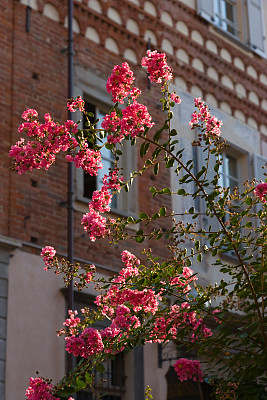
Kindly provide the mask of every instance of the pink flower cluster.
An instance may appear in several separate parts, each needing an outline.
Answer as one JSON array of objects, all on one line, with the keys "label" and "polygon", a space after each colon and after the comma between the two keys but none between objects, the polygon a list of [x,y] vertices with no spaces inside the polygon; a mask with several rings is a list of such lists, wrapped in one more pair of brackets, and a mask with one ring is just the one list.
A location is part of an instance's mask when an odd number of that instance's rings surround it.
[{"label": "pink flower cluster", "polygon": [[263,182],[265,183],[261,183],[256,186],[254,192],[257,197],[264,203],[266,203],[267,193],[267,183]]},{"label": "pink flower cluster", "polygon": [[[114,339],[121,338],[132,329],[138,328],[141,324],[137,316],[132,313],[142,309],[146,312],[153,312],[153,306],[156,310],[157,305],[157,301],[154,295],[145,290],[141,292],[135,291],[122,291],[123,293],[121,298],[113,301],[109,301],[108,306],[106,301],[112,291],[106,296],[98,296],[95,302],[99,305],[102,305],[103,315],[111,317],[111,325],[101,331],[91,328],[85,328],[82,333],[78,336],[78,330],[81,320],[76,316],[78,311],[69,311],[69,318],[62,324],[70,329],[67,330],[63,329],[59,331],[59,335],[63,334],[67,334],[66,341],[66,350],[76,356],[80,356],[87,358],[92,355],[100,353],[104,348],[106,353],[114,352]],[[132,254],[126,250],[122,252],[122,259],[126,267],[120,273],[118,277],[113,279],[113,283],[118,285],[111,286],[118,289],[117,294],[121,290],[120,285],[126,282],[126,280],[132,276],[137,276],[139,273],[137,267],[141,262]],[[122,346],[119,351],[123,350]]]},{"label": "pink flower cluster", "polygon": [[110,210],[110,204],[112,200],[112,195],[110,191],[103,185],[101,189],[99,190],[94,191],[92,196],[92,200],[89,206],[90,211],[91,210],[96,210],[100,212],[100,213],[109,212]]},{"label": "pink flower cluster", "polygon": [[[36,110],[28,109],[21,116],[27,121],[21,124],[18,129],[19,133],[24,133],[33,139],[26,142],[22,137],[16,144],[12,146],[8,156],[14,158],[14,168],[20,174],[37,169],[47,169],[55,162],[56,156],[60,151],[66,152],[69,149],[71,154],[67,155],[66,160],[74,162],[77,168],[82,168],[91,175],[97,175],[97,171],[103,167],[101,163],[101,153],[90,149],[85,141],[79,144],[73,135],[77,134],[78,130],[77,124],[73,120],[68,120],[62,125],[51,120],[50,114],[44,114],[45,123],[41,124],[37,121],[38,114]],[[81,147],[78,153],[74,153],[77,146]],[[79,98],[79,104],[82,104],[83,100]]]},{"label": "pink flower cluster", "polygon": [[46,266],[44,269],[46,270],[53,265],[55,256],[56,255],[56,251],[53,247],[49,246],[45,246],[47,247],[42,248],[42,250],[40,254],[43,258],[43,260]]},{"label": "pink flower cluster", "polygon": [[135,313],[141,311],[145,313],[150,313],[155,314],[158,309],[158,296],[150,289],[145,289],[141,291],[127,288],[119,288],[118,285],[113,285],[106,293],[105,295],[101,295],[97,296],[95,302],[102,310],[103,315],[110,317],[114,316],[116,308],[120,305],[127,304]]},{"label": "pink flower cluster", "polygon": [[121,142],[125,136],[130,136],[134,138],[138,135],[144,132],[146,127],[151,127],[155,124],[152,121],[151,115],[148,112],[147,107],[135,101],[122,110],[122,120],[118,117],[115,111],[105,116],[101,125],[103,129],[107,130],[108,134],[107,139],[108,143],[112,143],[115,144]]},{"label": "pink flower cluster", "polygon": [[78,314],[77,310],[71,311],[73,310],[68,310],[69,318],[67,318],[63,324],[64,326],[68,327],[70,335],[74,335],[78,333],[78,326],[80,322],[81,321],[79,317],[76,317],[77,313]]},{"label": "pink flower cluster", "polygon": [[193,271],[188,267],[184,267],[181,276],[178,276],[171,278],[170,283],[172,285],[178,286],[178,290],[180,290],[180,289],[185,293],[186,293],[192,290],[191,289],[190,283],[191,283],[196,280],[198,280],[197,276],[193,275]]},{"label": "pink flower cluster", "polygon": [[141,104],[134,102],[134,103],[129,105],[129,106],[122,110],[122,114],[121,129],[122,133],[127,136],[129,135],[134,138],[139,134],[144,132],[145,127],[151,127],[155,124],[151,122],[152,118],[148,112],[147,107]]},{"label": "pink flower cluster", "polygon": [[121,66],[117,65],[113,69],[112,75],[108,78],[106,86],[107,92],[112,94],[113,98],[113,102],[118,103],[116,102],[122,103],[125,98],[129,95],[131,90],[131,86],[135,78],[132,71],[129,66],[127,62],[124,62]]},{"label": "pink flower cluster", "polygon": [[105,174],[103,178],[103,185],[108,189],[117,190],[115,191],[120,191],[121,187],[121,185],[124,179],[123,177],[119,177],[119,170],[120,169],[116,168],[113,170],[109,171],[109,175]]},{"label": "pink flower cluster", "polygon": [[112,111],[111,113],[106,115],[103,119],[101,126],[104,129],[108,132],[107,141],[111,144],[115,144],[121,142],[124,138],[124,137],[129,135],[133,137],[133,138],[144,131],[146,127],[152,127],[154,124],[150,115],[147,109],[144,105],[138,103],[136,99],[141,93],[140,89],[131,86],[134,80],[133,74],[128,64],[124,63],[120,66],[118,65],[114,67],[112,75],[108,78],[107,85],[107,91],[112,94],[114,102],[118,102],[122,103],[125,98],[129,95],[129,101],[132,100],[132,103],[122,110],[122,118],[119,117],[116,111]]},{"label": "pink flower cluster", "polygon": [[154,325],[154,328],[151,332],[152,341],[158,342],[162,342],[166,339],[168,335],[171,335],[173,339],[176,339],[177,335],[179,329],[186,328],[191,334],[190,340],[193,342],[201,335],[205,338],[212,336],[212,331],[203,323],[203,319],[197,317],[196,311],[190,311],[190,303],[185,302],[180,305],[175,305],[171,306],[170,313],[166,316],[157,318]]},{"label": "pink flower cluster", "polygon": [[138,266],[140,265],[140,261],[131,253],[126,250],[122,252],[122,260],[126,266],[120,272],[118,276],[112,280],[113,285],[110,288],[104,295],[97,296],[95,302],[102,309],[103,315],[113,318],[115,317],[117,308],[121,306],[126,306],[135,313],[140,311],[155,314],[158,309],[158,296],[150,289],[145,289],[141,291],[136,289],[131,289],[123,285],[129,278],[140,275],[139,274]]},{"label": "pink flower cluster", "polygon": [[157,83],[167,82],[167,81],[172,79],[173,77],[172,72],[172,68],[168,66],[167,61],[166,63],[167,58],[165,53],[158,53],[156,50],[154,51],[147,50],[147,56],[143,58],[142,57],[141,64],[142,66],[147,67],[147,71],[149,75],[149,79],[150,79],[152,83],[153,81]]},{"label": "pink flower cluster", "polygon": [[124,305],[119,305],[116,310],[116,314],[110,326],[101,331],[101,336],[103,339],[106,338],[107,342],[106,341],[107,347],[106,352],[110,352],[112,349],[112,339],[116,337],[122,337],[123,334],[128,332],[132,329],[138,328],[141,324],[139,320],[136,316],[131,314],[131,309]]},{"label": "pink flower cluster", "polygon": [[66,342],[66,351],[72,354],[77,357],[80,356],[84,358],[88,358],[93,355],[98,354],[102,352],[104,348],[100,332],[96,329],[92,328],[85,328],[81,334],[77,337],[73,336],[67,337],[65,338]]},{"label": "pink flower cluster", "polygon": [[104,129],[108,132],[107,140],[109,144],[114,143],[112,144],[120,143],[124,138],[124,136],[120,129],[121,125],[121,120],[117,115],[116,111],[114,111],[109,114],[106,115],[103,119],[101,126]]},{"label": "pink flower cluster", "polygon": [[179,358],[174,365],[175,373],[176,371],[179,380],[183,382],[184,381],[191,379],[196,382],[196,381],[203,382],[204,375],[201,369],[200,361],[196,360],[191,360],[183,358]]},{"label": "pink flower cluster", "polygon": [[90,239],[90,240],[94,242],[97,238],[104,238],[109,234],[109,230],[107,227],[107,220],[106,218],[101,216],[98,212],[92,209],[90,209],[89,213],[84,214],[81,220],[81,224],[82,224]]},{"label": "pink flower cluster", "polygon": [[172,92],[170,96],[171,99],[174,103],[179,104],[181,103],[181,99],[179,95],[178,95],[174,92]]},{"label": "pink flower cluster", "polygon": [[[91,240],[94,241],[98,238],[104,238],[111,232],[107,225],[107,219],[99,214],[102,213],[109,212],[113,194],[112,195],[111,190],[120,190],[120,185],[124,178],[119,177],[118,174],[119,170],[117,168],[114,170],[109,172],[109,176],[105,174],[103,180],[103,184],[100,190],[96,190],[93,194],[91,203],[89,205],[89,213],[83,215],[81,222],[85,230],[88,234]],[[109,219],[110,223],[116,222],[113,219]]]},{"label": "pink flower cluster", "polygon": [[67,104],[68,109],[72,112],[74,112],[78,109],[81,112],[85,111],[84,104],[85,106],[85,103],[81,96],[78,96],[75,101],[73,98],[68,101]]},{"label": "pink flower cluster", "polygon": [[66,160],[70,162],[73,161],[75,165],[77,168],[81,168],[87,173],[92,176],[97,176],[99,169],[103,169],[103,164],[101,163],[102,157],[100,151],[96,151],[92,149],[88,148],[88,144],[85,142],[82,143],[82,148],[75,154],[70,154],[66,156]]},{"label": "pink flower cluster", "polygon": [[222,121],[219,121],[216,117],[211,115],[207,105],[200,99],[202,98],[194,98],[195,106],[196,107],[198,108],[198,112],[196,111],[192,114],[190,123],[191,129],[196,129],[194,128],[199,127],[199,122],[200,122],[205,125],[206,133],[207,134],[216,136],[220,136],[221,132]]},{"label": "pink flower cluster", "polygon": [[31,377],[29,382],[29,386],[26,391],[26,396],[28,400],[60,400],[60,399],[53,396],[52,393],[53,385],[41,378],[35,378]]}]

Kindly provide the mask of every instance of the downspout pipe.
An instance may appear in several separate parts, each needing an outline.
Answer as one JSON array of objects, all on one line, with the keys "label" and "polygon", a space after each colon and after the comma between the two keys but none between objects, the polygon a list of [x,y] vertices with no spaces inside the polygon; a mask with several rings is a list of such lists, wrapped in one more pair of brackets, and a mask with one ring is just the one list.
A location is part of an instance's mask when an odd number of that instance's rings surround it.
[{"label": "downspout pipe", "polygon": [[[70,264],[73,264],[74,256],[74,165],[72,162],[68,162],[68,182],[67,205],[67,228],[68,260]],[[74,88],[74,57],[73,34],[73,0],[68,0],[68,97],[70,100],[73,96]],[[73,284],[73,280],[71,280],[68,285],[67,306],[67,310],[74,310],[74,299]],[[67,354],[67,363],[66,368],[68,374],[74,367],[74,358],[72,354]],[[72,112],[68,111],[68,119],[72,121]]]}]

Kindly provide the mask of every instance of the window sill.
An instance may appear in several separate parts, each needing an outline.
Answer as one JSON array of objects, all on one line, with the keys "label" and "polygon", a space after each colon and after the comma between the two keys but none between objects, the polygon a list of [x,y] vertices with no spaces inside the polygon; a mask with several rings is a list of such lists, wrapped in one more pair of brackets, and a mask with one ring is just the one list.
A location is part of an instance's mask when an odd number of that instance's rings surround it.
[{"label": "window sill", "polygon": [[212,26],[215,32],[221,36],[222,36],[234,43],[237,46],[243,50],[247,52],[251,52],[256,55],[264,59],[267,59],[266,54],[261,54],[261,55],[251,46],[250,45],[243,42],[236,36],[228,32],[216,25],[212,24]]}]

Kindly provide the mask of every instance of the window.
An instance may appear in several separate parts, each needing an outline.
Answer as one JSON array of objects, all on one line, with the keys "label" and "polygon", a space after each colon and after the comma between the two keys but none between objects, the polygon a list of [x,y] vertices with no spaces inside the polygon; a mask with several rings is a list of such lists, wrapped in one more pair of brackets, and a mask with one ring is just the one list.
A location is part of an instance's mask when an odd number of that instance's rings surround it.
[{"label": "window", "polygon": [[[114,156],[112,152],[104,147],[101,149],[103,169],[99,170],[98,175],[96,176],[92,176],[84,172],[83,181],[83,197],[91,199],[94,191],[100,189],[102,185],[104,175],[109,173],[109,169],[113,167]],[[93,121],[97,119],[101,119],[100,120],[96,126],[97,128],[101,128],[101,120],[107,114],[101,108],[94,105],[87,101],[85,101],[85,112],[92,112],[94,115]],[[117,208],[117,200],[116,195],[113,195],[111,207],[113,208]],[[85,117],[83,123],[83,128],[86,128]]]},{"label": "window", "polygon": [[[112,152],[104,147],[101,151],[102,155],[103,170],[99,170],[98,177],[88,175],[90,174],[83,173],[82,169],[77,170],[76,177],[76,207],[83,212],[85,212],[85,208],[81,207],[83,202],[86,206],[87,211],[88,202],[92,197],[93,192],[100,189],[102,185],[102,181],[104,174],[108,174],[109,170],[113,164],[114,156]],[[122,215],[137,215],[137,182],[135,181],[127,194],[123,189],[118,196],[114,195],[112,201],[111,210]],[[130,140],[125,140],[122,142],[123,150],[123,154],[120,159],[118,166],[121,170],[123,177],[127,180],[131,172],[136,169],[136,146],[131,146]],[[97,127],[101,128],[101,120],[109,111],[110,107],[88,96],[84,95],[85,103],[85,111],[94,113],[94,118],[91,120],[100,119]],[[86,128],[84,119],[83,124],[85,129]]]},{"label": "window", "polygon": [[265,57],[265,41],[264,24],[262,0],[198,0],[198,13],[205,19],[235,39],[242,43],[261,56]]},{"label": "window", "polygon": [[[126,362],[124,353],[122,352],[115,355],[114,359],[107,359],[103,362],[104,370],[103,371],[94,370],[95,380],[92,384],[92,387],[89,387],[77,393],[77,400],[125,400],[126,382]],[[79,311],[86,306],[92,311],[96,309],[94,302],[95,297],[85,293],[74,292],[74,308]],[[97,329],[104,329],[109,323],[108,319],[102,321],[98,321],[92,326]],[[83,315],[79,312],[79,316],[82,320]],[[77,361],[79,361],[78,357]]]},{"label": "window", "polygon": [[238,159],[231,155],[227,153],[223,153],[222,156],[222,165],[220,165],[219,174],[219,180],[218,184],[222,187],[229,187],[232,192],[234,188],[239,186],[238,161]]},{"label": "window", "polygon": [[[235,187],[241,187],[244,181],[250,178],[249,167],[249,160],[248,153],[234,146],[233,146],[226,149],[221,155],[222,163],[219,169],[219,179],[218,184],[222,187],[230,187],[232,193]],[[211,217],[207,215],[203,215],[202,226],[204,230],[213,232],[218,231],[221,227],[218,221],[215,217]],[[213,180],[216,173],[214,170],[216,160],[214,155],[210,154],[209,159],[209,165],[207,173],[207,178],[210,183]],[[198,152],[197,156],[198,160],[198,169],[201,169],[202,165],[206,165],[205,159],[208,155],[202,152],[202,148],[198,148]],[[206,203],[203,199],[200,203],[201,212],[206,213]],[[205,187],[208,194],[213,191],[213,185]],[[227,212],[222,222],[226,222],[229,218]],[[230,209],[229,211],[235,211]],[[227,255],[231,255],[229,252]]]},{"label": "window", "polygon": [[92,387],[84,390],[77,393],[77,400],[124,400],[125,388],[125,382],[126,378],[124,370],[124,353],[118,353],[113,360],[107,359],[102,363],[105,368],[104,372],[94,371],[95,377],[95,381],[92,385]]}]

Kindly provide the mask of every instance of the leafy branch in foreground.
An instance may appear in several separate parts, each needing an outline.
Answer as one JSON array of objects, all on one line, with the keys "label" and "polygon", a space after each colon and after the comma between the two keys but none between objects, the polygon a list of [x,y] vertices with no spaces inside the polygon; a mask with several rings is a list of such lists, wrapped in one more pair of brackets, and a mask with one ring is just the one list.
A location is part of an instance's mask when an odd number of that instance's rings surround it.
[{"label": "leafy branch in foreground", "polygon": [[[71,265],[63,259],[59,260],[53,247],[47,245],[42,251],[46,269],[54,269],[57,275],[62,274],[66,285],[73,279],[78,290],[94,284],[100,293],[95,300],[97,312],[84,307],[78,317],[78,311],[69,309],[69,315],[58,334],[65,335],[66,351],[77,357],[77,366],[55,386],[43,378],[31,378],[26,394],[29,400],[46,400],[64,399],[87,387],[92,388],[95,381],[94,370],[102,371],[104,361],[123,351],[129,351],[138,344],[155,343],[182,345],[199,360],[179,358],[174,365],[179,380],[205,381],[213,385],[216,399],[266,399],[267,325],[266,309],[267,267],[266,255],[267,217],[267,183],[247,182],[243,189],[221,186],[222,153],[227,145],[220,135],[221,121],[211,115],[208,108],[200,98],[195,99],[195,109],[189,123],[193,131],[192,144],[200,150],[205,161],[200,168],[191,160],[186,159],[185,150],[180,147],[179,134],[172,126],[173,108],[182,101],[177,94],[169,89],[173,71],[167,64],[165,54],[149,51],[142,61],[152,82],[161,83],[162,97],[161,101],[165,119],[163,126],[156,130],[146,106],[136,102],[142,91],[133,86],[134,76],[127,62],[115,67],[107,82],[107,91],[113,95],[114,108],[103,119],[99,129],[99,121],[92,122],[93,116],[85,112],[83,98],[69,99],[68,106],[70,110],[84,113],[88,125],[83,131],[72,120],[62,124],[54,122],[48,113],[43,124],[39,122],[37,111],[30,109],[23,113],[24,122],[19,128],[19,133],[25,133],[31,140],[22,139],[10,149],[10,156],[14,158],[13,168],[20,174],[36,169],[50,168],[59,152],[68,152],[65,159],[95,177],[103,167],[100,159],[103,146],[115,156],[114,168],[104,175],[102,187],[94,192],[89,207],[89,212],[83,215],[81,222],[91,242],[108,237],[111,243],[132,239],[146,247],[142,264],[135,255],[126,250],[121,254],[124,267],[116,277],[96,279],[94,266]],[[111,209],[112,197],[123,189],[127,191],[135,179],[150,171],[157,177],[163,167],[173,172],[177,187],[150,188],[151,197],[163,199],[169,196],[186,200],[187,208],[178,212],[161,205],[149,215],[141,210],[137,219],[130,216],[115,219],[106,217]],[[124,150],[124,140],[130,141],[133,147],[138,141],[143,167],[134,172],[126,179],[122,176],[118,164]],[[156,248],[157,241],[163,241],[169,253],[164,259],[153,253],[149,246]],[[204,268],[219,277],[219,282],[202,283]],[[97,329],[94,324],[104,320],[105,328]],[[149,386],[145,393],[146,399],[153,399]]]}]

